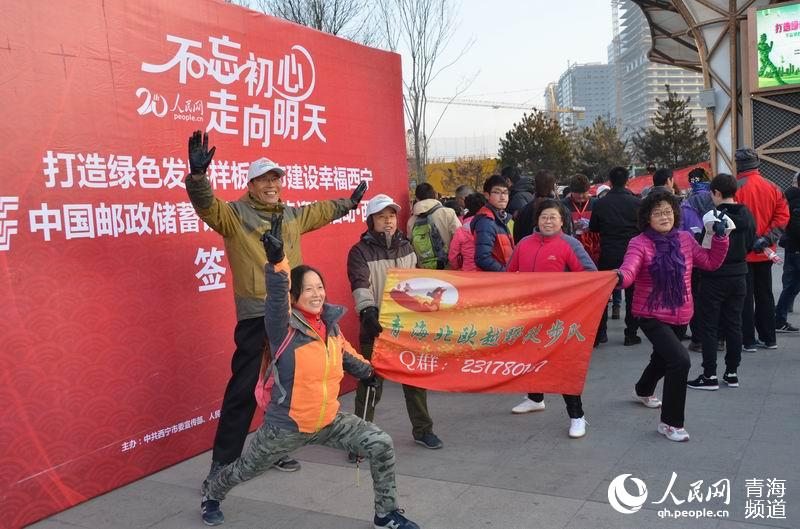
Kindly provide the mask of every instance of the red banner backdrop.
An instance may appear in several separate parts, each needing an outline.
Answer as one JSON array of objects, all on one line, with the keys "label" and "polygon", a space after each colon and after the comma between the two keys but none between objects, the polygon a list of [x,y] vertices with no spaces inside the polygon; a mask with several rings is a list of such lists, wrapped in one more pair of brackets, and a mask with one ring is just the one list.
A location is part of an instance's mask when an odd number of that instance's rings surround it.
[{"label": "red banner backdrop", "polygon": [[[233,201],[244,192],[248,162],[266,155],[286,168],[283,199],[291,204],[348,196],[362,178],[372,182],[366,198],[377,192],[389,193],[402,203],[407,200],[400,57],[213,0],[67,1],[53,2],[5,2],[0,20],[0,99],[4,104],[0,128],[0,335],[2,339],[0,375],[0,508],[4,522],[19,527],[210,448],[233,347],[234,313],[232,283],[221,237],[204,226],[192,211],[184,187],[187,139],[194,128],[208,130],[217,152],[209,173],[217,196]],[[345,276],[346,251],[364,229],[362,207],[335,224],[303,237],[304,259],[329,275],[329,300],[350,306],[351,297]],[[355,317],[346,320],[345,333],[356,336]]]},{"label": "red banner backdrop", "polygon": [[461,392],[540,392],[578,394],[582,392],[594,341],[602,311],[617,281],[615,272],[516,273],[456,272],[421,270],[391,270],[388,277],[381,306],[380,322],[384,329],[376,344],[372,362],[381,375],[392,380],[434,390]]}]

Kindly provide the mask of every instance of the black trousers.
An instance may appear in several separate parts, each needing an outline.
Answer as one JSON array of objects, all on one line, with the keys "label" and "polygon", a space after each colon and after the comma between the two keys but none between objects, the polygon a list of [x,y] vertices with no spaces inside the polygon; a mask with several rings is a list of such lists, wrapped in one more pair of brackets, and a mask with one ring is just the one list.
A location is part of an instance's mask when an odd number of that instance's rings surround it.
[{"label": "black trousers", "polygon": [[756,332],[761,341],[770,344],[776,343],[775,320],[775,302],[772,289],[772,279],[771,275],[772,261],[748,263],[747,289],[742,316],[742,336],[744,345],[753,345],[756,341]]},{"label": "black trousers", "polygon": [[[625,297],[625,329],[624,333],[626,337],[629,336],[633,337],[636,336],[639,327],[638,318],[634,317],[632,313],[634,289],[634,285],[624,289]],[[607,335],[608,305],[604,307],[598,334],[598,336]]]},{"label": "black trousers", "polygon": [[[575,419],[583,417],[584,413],[582,407],[582,400],[580,395],[568,395],[564,394],[562,396],[565,402],[568,415],[571,419]],[[529,393],[528,398],[536,402],[542,402],[545,394],[539,393]]]},{"label": "black trousers", "polygon": [[685,333],[686,325],[670,325],[655,319],[641,318],[640,325],[645,335],[653,345],[653,351],[650,360],[635,387],[638,396],[650,396],[654,394],[659,379],[664,378],[662,399],[661,420],[665,424],[678,428],[683,428],[688,375],[690,367],[690,361],[688,352],[681,342],[681,338]]},{"label": "black trousers", "polygon": [[697,328],[692,330],[693,334],[697,331],[702,345],[703,362],[702,362],[704,376],[717,375],[717,351],[718,339],[724,338],[726,345],[726,373],[735,373],[741,361],[742,341],[742,313],[746,292],[746,280],[745,275],[721,277],[710,275],[703,275],[698,297],[700,302],[695,316],[699,318]]},{"label": "black trousers", "polygon": [[266,335],[264,319],[260,317],[238,321],[235,329],[234,337],[236,348],[231,361],[231,375],[223,399],[214,443],[212,460],[223,464],[229,464],[241,455],[247,434],[257,405],[254,392],[258,379],[262,357],[266,344]]}]

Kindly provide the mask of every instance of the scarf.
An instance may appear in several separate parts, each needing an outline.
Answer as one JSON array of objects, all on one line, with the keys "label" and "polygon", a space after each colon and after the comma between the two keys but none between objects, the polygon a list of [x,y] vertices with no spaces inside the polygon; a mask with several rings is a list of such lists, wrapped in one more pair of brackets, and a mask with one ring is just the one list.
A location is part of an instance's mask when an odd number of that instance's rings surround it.
[{"label": "scarf", "polygon": [[302,314],[309,326],[313,328],[322,339],[325,340],[326,332],[326,326],[324,322],[321,318],[321,314],[314,314],[306,311],[296,306],[294,308],[301,314]]},{"label": "scarf", "polygon": [[701,192],[710,190],[710,182],[706,181],[697,182],[691,183],[691,190],[693,194]]},{"label": "scarf", "polygon": [[680,231],[674,228],[666,234],[659,233],[649,227],[643,233],[655,244],[655,254],[648,270],[652,279],[653,288],[647,300],[647,309],[652,311],[658,307],[669,309],[676,309],[684,304],[686,297],[686,289],[684,277],[686,269],[685,258],[681,249]]}]

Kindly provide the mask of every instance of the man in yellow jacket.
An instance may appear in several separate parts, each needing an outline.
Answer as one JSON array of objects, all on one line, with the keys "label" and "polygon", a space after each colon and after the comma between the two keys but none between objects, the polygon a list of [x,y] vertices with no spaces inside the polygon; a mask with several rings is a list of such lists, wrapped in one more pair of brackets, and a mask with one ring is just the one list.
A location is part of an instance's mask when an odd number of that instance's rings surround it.
[{"label": "man in yellow jacket", "polygon": [[[268,158],[261,158],[251,163],[248,172],[247,191],[237,201],[227,202],[215,197],[206,173],[216,149],[208,150],[208,135],[196,130],[189,140],[190,173],[186,180],[187,193],[199,217],[223,238],[233,277],[235,303],[238,322],[234,332],[235,350],[231,364],[232,373],[224,395],[214,443],[210,476],[240,456],[256,406],[254,392],[267,339],[264,322],[264,302],[266,291],[263,270],[267,258],[260,237],[271,228],[270,219],[274,214],[282,218],[281,230],[286,256],[292,268],[302,263],[300,235],[325,226],[358,206],[367,188],[366,182],[361,182],[349,198],[321,201],[298,207],[287,206],[281,200],[283,170]],[[295,460],[284,458],[273,465],[280,471],[297,471],[301,465]]]}]

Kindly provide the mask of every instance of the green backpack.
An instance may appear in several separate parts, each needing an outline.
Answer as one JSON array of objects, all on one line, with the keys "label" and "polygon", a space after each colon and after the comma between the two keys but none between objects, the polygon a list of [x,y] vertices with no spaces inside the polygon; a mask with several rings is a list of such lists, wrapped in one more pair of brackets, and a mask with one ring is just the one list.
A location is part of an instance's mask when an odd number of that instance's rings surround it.
[{"label": "green backpack", "polygon": [[448,259],[448,248],[438,231],[432,223],[430,217],[434,212],[443,207],[442,205],[436,205],[425,213],[418,216],[411,231],[411,241],[418,258],[418,265],[420,268],[435,269],[444,269]]}]

